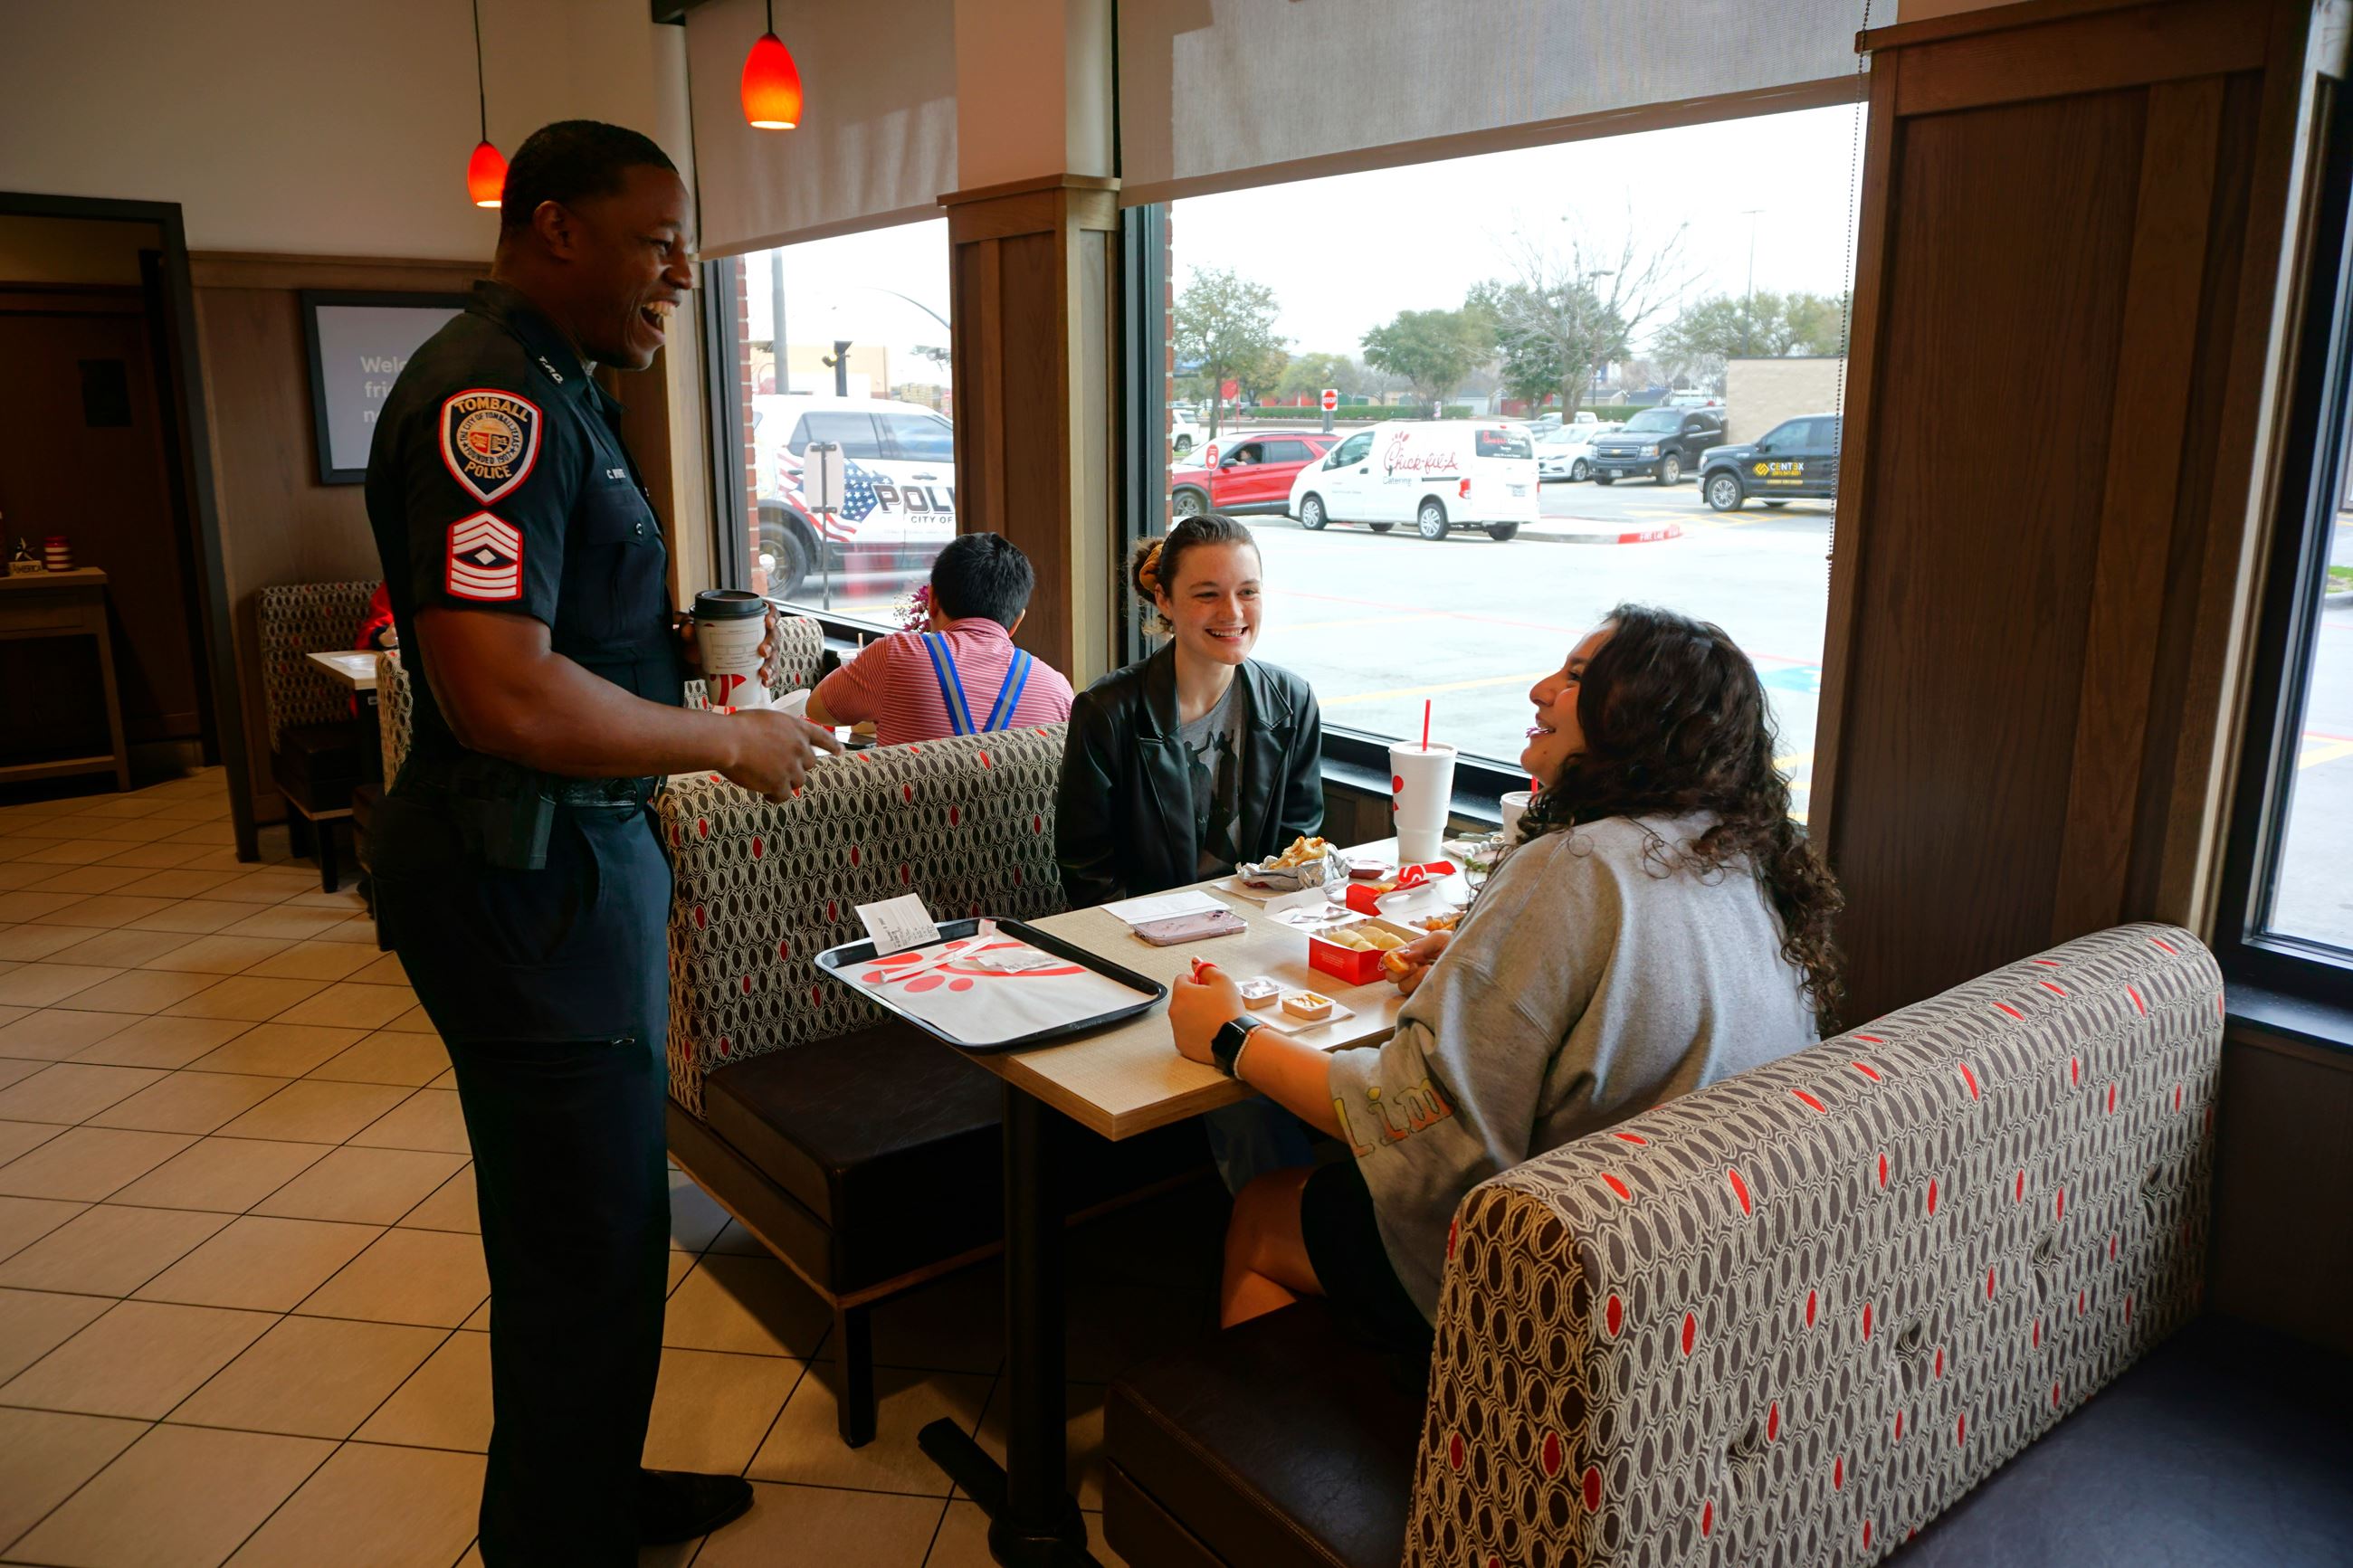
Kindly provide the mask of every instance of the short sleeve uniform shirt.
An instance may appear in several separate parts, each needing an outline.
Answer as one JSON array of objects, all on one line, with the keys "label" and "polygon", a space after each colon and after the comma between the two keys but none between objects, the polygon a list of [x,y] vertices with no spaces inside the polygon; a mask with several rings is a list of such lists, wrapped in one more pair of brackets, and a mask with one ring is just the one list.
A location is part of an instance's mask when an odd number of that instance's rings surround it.
[{"label": "short sleeve uniform shirt", "polygon": [[462,753],[433,699],[412,623],[418,611],[438,606],[530,616],[549,626],[553,650],[643,698],[678,705],[684,671],[670,626],[666,553],[658,521],[618,433],[620,407],[597,385],[565,337],[514,289],[490,280],[476,284],[469,307],[410,357],[384,404],[375,430],[364,492],[404,655],[416,677],[413,757],[427,763]]}]

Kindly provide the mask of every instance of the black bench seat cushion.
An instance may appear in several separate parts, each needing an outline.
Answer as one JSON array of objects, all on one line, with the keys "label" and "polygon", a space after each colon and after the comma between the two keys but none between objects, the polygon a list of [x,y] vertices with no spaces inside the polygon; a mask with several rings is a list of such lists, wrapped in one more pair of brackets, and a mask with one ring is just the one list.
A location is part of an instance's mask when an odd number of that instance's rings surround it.
[{"label": "black bench seat cushion", "polygon": [[348,805],[351,789],[361,779],[367,736],[364,721],[353,719],[341,721],[290,727],[281,732],[271,758],[272,778],[281,790],[312,810],[342,809]]}]

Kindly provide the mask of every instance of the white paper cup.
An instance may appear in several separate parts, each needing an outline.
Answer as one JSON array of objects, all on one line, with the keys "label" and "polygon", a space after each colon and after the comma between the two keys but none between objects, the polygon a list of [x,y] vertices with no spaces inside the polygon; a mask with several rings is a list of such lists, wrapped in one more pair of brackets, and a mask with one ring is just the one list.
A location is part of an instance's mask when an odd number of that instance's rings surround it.
[{"label": "white paper cup", "polygon": [[1456,752],[1452,746],[1435,743],[1425,749],[1416,743],[1399,742],[1388,749],[1393,778],[1393,805],[1400,865],[1428,863],[1439,859],[1450,810]]},{"label": "white paper cup", "polygon": [[696,642],[710,701],[714,706],[731,706],[738,710],[770,706],[771,697],[761,677],[758,648],[765,635],[765,602],[760,595],[744,590],[708,590],[697,595],[695,611]]},{"label": "white paper cup", "polygon": [[1532,791],[1512,791],[1503,795],[1500,801],[1503,823],[1503,832],[1506,844],[1516,843],[1516,831],[1520,819],[1533,803],[1534,795]]}]

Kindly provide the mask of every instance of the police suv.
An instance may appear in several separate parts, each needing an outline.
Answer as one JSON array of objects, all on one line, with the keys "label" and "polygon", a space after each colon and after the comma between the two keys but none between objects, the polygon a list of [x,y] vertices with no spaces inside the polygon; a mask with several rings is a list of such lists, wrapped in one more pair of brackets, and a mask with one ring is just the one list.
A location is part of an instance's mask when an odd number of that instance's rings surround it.
[{"label": "police suv", "polygon": [[[952,424],[934,410],[906,401],[794,395],[756,395],[752,400],[758,480],[758,553],[767,571],[770,595],[787,598],[828,559],[838,568],[854,554],[859,571],[900,576],[927,574],[933,557],[955,536],[955,471]],[[823,519],[807,506],[800,488],[803,455],[811,440],[835,442],[844,452],[847,494],[842,510]]]}]

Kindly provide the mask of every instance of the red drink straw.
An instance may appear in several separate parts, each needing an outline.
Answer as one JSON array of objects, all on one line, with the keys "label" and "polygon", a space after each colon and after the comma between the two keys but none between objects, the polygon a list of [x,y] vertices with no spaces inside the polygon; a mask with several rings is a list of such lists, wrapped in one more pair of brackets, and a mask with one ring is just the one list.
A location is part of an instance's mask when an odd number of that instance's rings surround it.
[{"label": "red drink straw", "polygon": [[1431,703],[1430,700],[1426,700],[1423,729],[1421,742],[1421,750],[1425,752],[1429,751],[1429,735],[1430,721]]}]

